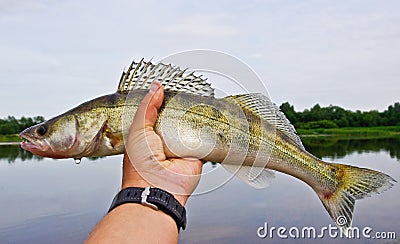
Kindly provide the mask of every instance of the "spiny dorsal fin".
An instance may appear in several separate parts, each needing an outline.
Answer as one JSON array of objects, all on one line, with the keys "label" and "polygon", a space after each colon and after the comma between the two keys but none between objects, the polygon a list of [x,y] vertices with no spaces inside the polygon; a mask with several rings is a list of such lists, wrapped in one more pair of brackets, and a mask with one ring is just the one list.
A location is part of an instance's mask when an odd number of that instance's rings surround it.
[{"label": "spiny dorsal fin", "polygon": [[186,72],[186,70],[182,70],[178,67],[167,65],[161,63],[153,64],[150,62],[145,62],[143,58],[138,62],[133,61],[126,71],[123,72],[119,83],[117,92],[119,93],[138,89],[148,89],[151,83],[154,81],[160,82],[164,87],[167,90],[175,91],[204,96],[214,96],[214,90],[208,82],[200,76],[196,76],[193,72]]},{"label": "spiny dorsal fin", "polygon": [[263,119],[274,125],[277,129],[293,140],[297,145],[304,149],[301,140],[297,134],[296,130],[290,122],[276,104],[275,104],[267,97],[261,94],[257,93],[253,93],[251,94],[235,95],[224,98],[225,100],[232,101],[239,105],[240,107],[245,108],[260,116]]}]

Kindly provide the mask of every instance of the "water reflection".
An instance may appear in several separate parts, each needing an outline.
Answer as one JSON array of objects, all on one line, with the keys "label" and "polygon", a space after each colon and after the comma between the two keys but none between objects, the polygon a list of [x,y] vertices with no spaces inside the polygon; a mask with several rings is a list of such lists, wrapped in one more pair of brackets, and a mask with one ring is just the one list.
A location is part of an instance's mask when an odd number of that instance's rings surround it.
[{"label": "water reflection", "polygon": [[320,158],[325,157],[343,158],[347,155],[355,152],[359,153],[368,152],[377,152],[384,151],[388,153],[392,159],[400,160],[400,138],[360,139],[344,139],[332,137],[306,137],[302,139],[303,143],[306,149],[311,152],[316,156]]},{"label": "water reflection", "polygon": [[35,155],[31,153],[28,151],[24,150],[18,145],[1,145],[0,148],[0,160],[5,160],[9,162],[7,163],[13,163],[17,159],[21,161],[32,160],[41,160],[44,158]]},{"label": "water reflection", "polygon": [[[21,149],[17,146],[0,145],[0,243],[82,243],[99,220],[103,217],[120,185],[122,156],[105,157],[94,162],[84,159],[82,163],[76,166],[72,159],[60,160],[43,159]],[[188,228],[180,234],[180,243],[279,243],[293,240],[271,239],[259,239],[256,234],[257,229],[267,221],[270,226],[299,227],[310,226],[320,228],[333,223],[312,189],[296,179],[283,174],[278,174],[271,187],[261,190],[253,189],[235,178],[219,188],[206,194],[192,196],[187,205],[188,219]],[[375,169],[390,174],[396,181],[400,179],[400,165],[395,161],[400,159],[400,139],[345,140],[337,138],[304,138],[304,146],[318,157],[333,157],[342,158],[343,163],[356,162],[355,166]],[[354,225],[360,227],[370,226],[376,231],[393,231],[400,234],[398,222],[400,216],[398,211],[400,188],[396,185],[393,189],[377,196],[361,201],[356,206]],[[321,239],[325,243],[346,243],[348,241],[328,238]],[[375,243],[374,240],[360,239],[352,243]],[[211,178],[202,177],[200,184],[208,184]],[[228,173],[218,166],[221,177],[226,177]],[[309,239],[295,239],[296,243],[309,243]],[[214,166],[205,164],[205,170]]]},{"label": "water reflection", "polygon": [[[305,148],[319,158],[326,157],[342,158],[354,152],[360,153],[365,152],[377,152],[384,151],[388,153],[390,157],[400,161],[400,137],[390,138],[368,139],[347,139],[332,137],[304,137],[302,140]],[[15,162],[15,160],[19,159],[23,161],[35,159],[36,160],[42,160],[43,158],[21,149],[19,145],[0,145],[0,160],[3,159],[11,163]],[[87,159],[91,160],[96,160],[103,157],[94,157]]]},{"label": "water reflection", "polygon": [[[21,161],[38,160],[38,161],[43,160],[43,157],[38,156],[31,153],[31,152],[24,150],[18,145],[0,145],[0,160],[4,160],[9,162],[7,163],[13,163],[17,160]],[[86,159],[92,161],[94,161],[105,157],[101,156],[103,157],[89,157],[84,159]]]}]

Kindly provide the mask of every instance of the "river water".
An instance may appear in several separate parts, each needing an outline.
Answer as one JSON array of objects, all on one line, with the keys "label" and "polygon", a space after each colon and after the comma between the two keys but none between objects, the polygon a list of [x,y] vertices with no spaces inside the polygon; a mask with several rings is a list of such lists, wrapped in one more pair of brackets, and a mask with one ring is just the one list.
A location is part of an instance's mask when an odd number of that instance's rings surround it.
[{"label": "river water", "polygon": [[[278,172],[274,181],[268,188],[256,190],[236,179],[231,180],[222,186],[208,193],[192,196],[187,204],[188,224],[186,231],[181,231],[180,243],[269,243],[294,242],[307,243],[311,242],[320,243],[322,238],[326,243],[399,243],[398,240],[372,238],[377,234],[389,236],[395,234],[398,239],[400,235],[400,188],[397,184],[387,192],[357,202],[354,215],[353,226],[358,228],[360,232],[367,230],[366,237],[361,232],[359,237],[351,240],[342,237],[334,229],[330,236],[327,230],[322,237],[318,237],[324,227],[335,226],[313,190],[301,181]],[[97,159],[83,159],[79,166],[72,160],[58,160],[38,158],[16,146],[1,146],[0,148],[0,243],[81,243],[99,220],[104,216],[115,194],[119,190],[121,175],[121,155]],[[308,150],[327,161],[370,168],[387,173],[398,181],[400,180],[400,139],[341,140],[333,138],[306,139],[304,144]],[[206,163],[204,170],[214,172],[213,177],[227,177],[228,175],[221,166]],[[316,230],[316,237],[302,238],[301,232],[310,226]],[[202,177],[199,188],[203,188],[215,179],[211,177]],[[273,227],[287,229],[279,236],[276,230],[270,234]],[[269,233],[263,238],[258,237],[265,235],[265,229]],[[296,235],[296,229],[301,233]],[[336,233],[339,237],[333,238]]]}]

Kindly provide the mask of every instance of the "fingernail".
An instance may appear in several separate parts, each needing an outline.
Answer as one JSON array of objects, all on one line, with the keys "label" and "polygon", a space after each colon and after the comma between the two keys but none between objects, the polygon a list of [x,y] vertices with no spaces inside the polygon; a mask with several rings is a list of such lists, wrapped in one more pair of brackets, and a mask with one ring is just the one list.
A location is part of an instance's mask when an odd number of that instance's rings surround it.
[{"label": "fingernail", "polygon": [[149,92],[151,94],[155,93],[159,87],[159,85],[158,84],[153,82],[150,87]]}]

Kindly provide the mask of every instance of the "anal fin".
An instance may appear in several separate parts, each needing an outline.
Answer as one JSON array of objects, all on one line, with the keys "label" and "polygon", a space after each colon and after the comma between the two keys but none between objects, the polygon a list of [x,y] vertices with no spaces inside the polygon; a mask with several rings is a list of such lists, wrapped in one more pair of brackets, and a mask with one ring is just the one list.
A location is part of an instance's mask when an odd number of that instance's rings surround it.
[{"label": "anal fin", "polygon": [[245,183],[253,187],[253,188],[260,189],[265,188],[270,185],[272,181],[275,177],[274,171],[264,168],[265,169],[254,170],[254,167],[250,166],[242,166],[234,165],[222,164],[222,165],[226,170],[234,175]]}]

